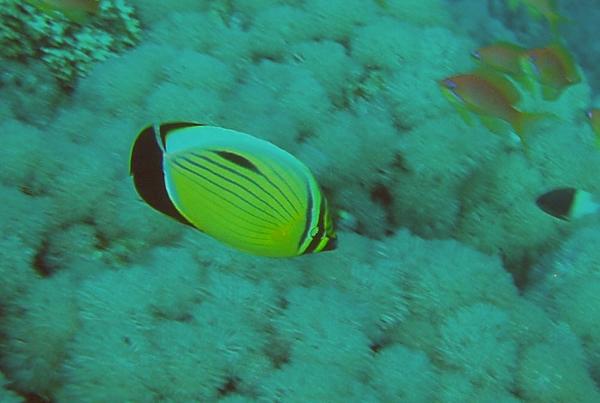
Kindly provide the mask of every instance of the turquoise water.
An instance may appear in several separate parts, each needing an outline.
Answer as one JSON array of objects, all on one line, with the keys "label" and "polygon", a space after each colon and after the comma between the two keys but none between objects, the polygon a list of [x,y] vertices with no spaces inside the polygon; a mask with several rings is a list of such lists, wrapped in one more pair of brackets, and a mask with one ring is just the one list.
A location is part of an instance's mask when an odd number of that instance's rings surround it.
[{"label": "turquoise water", "polygon": [[[0,167],[0,402],[596,402],[600,399],[600,222],[596,213],[568,221],[556,219],[537,208],[536,198],[551,189],[568,186],[599,195],[600,150],[585,112],[600,101],[599,41],[595,40],[600,7],[592,1],[558,0],[556,29],[525,0],[515,10],[502,0],[180,0],[105,0],[86,14],[44,10],[13,0],[0,0]],[[129,149],[141,128],[162,121],[196,121],[249,133],[285,149],[311,168],[334,213],[339,245],[334,251],[277,259],[247,255],[154,211],[138,197],[129,174]],[[562,85],[557,99],[546,99],[539,77],[509,77],[521,96],[511,107],[538,117],[519,140],[509,122],[477,109],[490,95],[465,106],[465,94],[443,93],[439,81],[480,69],[471,52],[502,40],[523,46],[523,64],[530,50],[561,42],[573,58],[578,81]]]}]

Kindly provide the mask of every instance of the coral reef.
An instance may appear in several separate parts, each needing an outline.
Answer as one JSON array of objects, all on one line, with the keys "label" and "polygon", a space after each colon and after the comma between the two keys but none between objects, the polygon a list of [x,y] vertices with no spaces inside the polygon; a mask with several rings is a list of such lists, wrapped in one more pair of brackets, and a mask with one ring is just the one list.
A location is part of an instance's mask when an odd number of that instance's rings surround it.
[{"label": "coral reef", "polygon": [[[100,13],[82,25],[40,12],[24,2],[0,0],[0,53],[5,67],[0,78],[0,132],[2,136],[0,183],[3,206],[0,217],[0,401],[47,398],[57,402],[90,401],[290,401],[529,402],[600,401],[600,340],[598,218],[566,224],[546,215],[535,206],[536,196],[559,184],[600,192],[594,173],[600,169],[600,155],[583,114],[594,96],[585,66],[581,82],[566,89],[556,101],[543,100],[539,93],[523,94],[519,108],[553,115],[538,122],[527,136],[528,154],[512,137],[493,134],[482,124],[467,125],[440,93],[436,82],[450,75],[477,67],[469,52],[497,39],[532,41],[549,34],[542,23],[522,24],[525,17],[506,10],[503,2],[453,1],[315,0],[132,1],[136,12],[120,0],[102,0]],[[266,259],[242,254],[156,213],[137,198],[128,174],[129,150],[138,130],[153,121],[193,120],[232,128],[264,138],[291,152],[312,169],[337,214],[340,244],[336,251],[287,259]]]},{"label": "coral reef", "polygon": [[78,76],[85,76],[95,63],[104,60],[139,42],[140,26],[133,14],[133,9],[122,0],[101,0],[98,14],[82,24],[75,23],[59,13],[49,15],[40,11],[35,7],[25,2],[10,0],[0,0],[0,57],[7,59],[16,59],[22,61],[39,59],[43,61],[58,80],[65,86],[70,87]]}]

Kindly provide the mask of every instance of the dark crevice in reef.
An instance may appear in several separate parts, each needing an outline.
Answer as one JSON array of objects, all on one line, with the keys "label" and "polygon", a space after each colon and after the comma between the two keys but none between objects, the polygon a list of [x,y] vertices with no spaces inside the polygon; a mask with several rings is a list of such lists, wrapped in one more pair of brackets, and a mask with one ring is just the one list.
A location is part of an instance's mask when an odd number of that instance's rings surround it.
[{"label": "dark crevice in reef", "polygon": [[518,259],[513,258],[511,259],[507,257],[506,253],[501,252],[501,257],[503,265],[512,276],[513,282],[519,291],[522,292],[529,286],[530,282],[529,274],[536,262],[535,258],[531,255],[525,255]]},{"label": "dark crevice in reef", "polygon": [[21,397],[22,397],[24,402],[27,403],[52,403],[53,401],[49,398],[38,395],[32,392],[22,392],[18,390],[14,389],[12,389],[9,384],[8,388]]},{"label": "dark crevice in reef", "polygon": [[50,277],[54,273],[55,269],[50,263],[48,259],[49,245],[47,241],[44,241],[41,245],[39,249],[34,257],[33,264],[33,268],[40,276],[45,277]]},{"label": "dark crevice in reef", "polygon": [[289,302],[285,297],[281,296],[276,300],[278,301],[276,301],[278,309],[284,310],[288,308]]},{"label": "dark crevice in reef", "polygon": [[296,134],[295,139],[297,143],[301,144],[306,142],[309,138],[313,137],[313,132],[305,129],[303,130],[301,130]]},{"label": "dark crevice in reef", "polygon": [[[271,362],[274,368],[278,369],[289,363],[290,355],[289,346],[286,345],[275,336],[271,338],[264,352]],[[268,333],[275,334],[274,328],[268,331]]]},{"label": "dark crevice in reef", "polygon": [[98,250],[108,250],[110,247],[111,242],[109,238],[108,239],[105,235],[98,231],[96,231],[96,245],[95,245]]},{"label": "dark crevice in reef", "polygon": [[221,397],[229,395],[236,392],[237,390],[238,379],[234,378],[228,378],[226,381],[218,390]]},{"label": "dark crevice in reef", "polygon": [[175,315],[166,313],[157,309],[152,309],[152,316],[158,320],[174,321],[184,323],[189,323],[193,321],[193,317],[191,313],[187,312],[180,312]]},{"label": "dark crevice in reef", "polygon": [[399,152],[395,154],[394,159],[392,164],[392,168],[397,171],[400,171],[405,174],[411,174],[413,173],[405,157]]},{"label": "dark crevice in reef", "polygon": [[393,203],[393,198],[392,194],[386,186],[382,184],[377,184],[371,189],[370,196],[371,200],[376,203],[382,206],[385,212],[386,224],[385,235],[389,236],[393,235],[396,221],[394,216],[392,207]]},{"label": "dark crevice in reef", "polygon": [[372,343],[371,343],[369,347],[370,347],[371,351],[375,354],[376,354],[381,350],[383,346],[379,343],[378,342],[374,342]]},{"label": "dark crevice in reef", "polygon": [[389,207],[392,203],[393,197],[387,187],[383,185],[379,184],[374,186],[371,191],[371,200],[380,204],[384,207]]}]

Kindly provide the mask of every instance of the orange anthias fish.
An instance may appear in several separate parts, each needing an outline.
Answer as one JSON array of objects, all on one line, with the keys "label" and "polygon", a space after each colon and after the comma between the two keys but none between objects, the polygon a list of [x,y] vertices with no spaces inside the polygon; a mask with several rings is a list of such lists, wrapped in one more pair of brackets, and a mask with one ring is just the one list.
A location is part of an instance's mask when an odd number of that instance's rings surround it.
[{"label": "orange anthias fish", "polygon": [[84,23],[91,16],[97,14],[99,7],[99,0],[26,0],[26,1],[45,13],[52,15],[58,13],[62,14],[71,21],[79,23]]},{"label": "orange anthias fish", "polygon": [[528,124],[542,116],[535,114],[520,111],[514,106],[520,99],[520,94],[510,81],[502,76],[476,73],[471,73],[454,76],[438,81],[443,93],[456,108],[466,122],[470,124],[469,112],[476,114],[484,125],[493,132],[498,133],[504,131],[497,123],[497,118],[509,124],[525,146],[525,131]]},{"label": "orange anthias fish", "polygon": [[521,65],[524,72],[530,80],[537,81],[541,86],[543,98],[547,100],[554,100],[558,98],[566,87],[580,82],[581,78],[572,57],[565,47],[557,43],[544,48],[535,48],[527,51],[525,56],[521,60]]},{"label": "orange anthias fish", "polygon": [[559,23],[567,19],[558,13],[556,3],[554,0],[508,0],[509,8],[513,10],[517,9],[519,5],[523,5],[534,18],[542,18],[548,21],[552,30],[556,33]]},{"label": "orange anthias fish", "polygon": [[483,67],[488,67],[502,73],[510,75],[514,77],[518,77],[523,75],[520,62],[521,58],[525,55],[526,49],[523,47],[507,42],[500,42],[477,49],[477,50],[472,52],[473,57],[480,61]]}]

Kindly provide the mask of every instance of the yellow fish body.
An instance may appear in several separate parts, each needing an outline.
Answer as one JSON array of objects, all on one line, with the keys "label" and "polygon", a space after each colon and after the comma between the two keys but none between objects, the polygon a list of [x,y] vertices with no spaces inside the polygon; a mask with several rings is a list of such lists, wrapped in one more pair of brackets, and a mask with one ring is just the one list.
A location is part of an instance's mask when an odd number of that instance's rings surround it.
[{"label": "yellow fish body", "polygon": [[287,257],[335,249],[336,239],[327,202],[310,170],[296,158],[271,143],[237,131],[194,123],[182,122],[149,126],[139,133],[132,147],[130,169],[137,192],[150,206],[165,214],[197,229],[230,246],[255,255],[277,257]]}]

